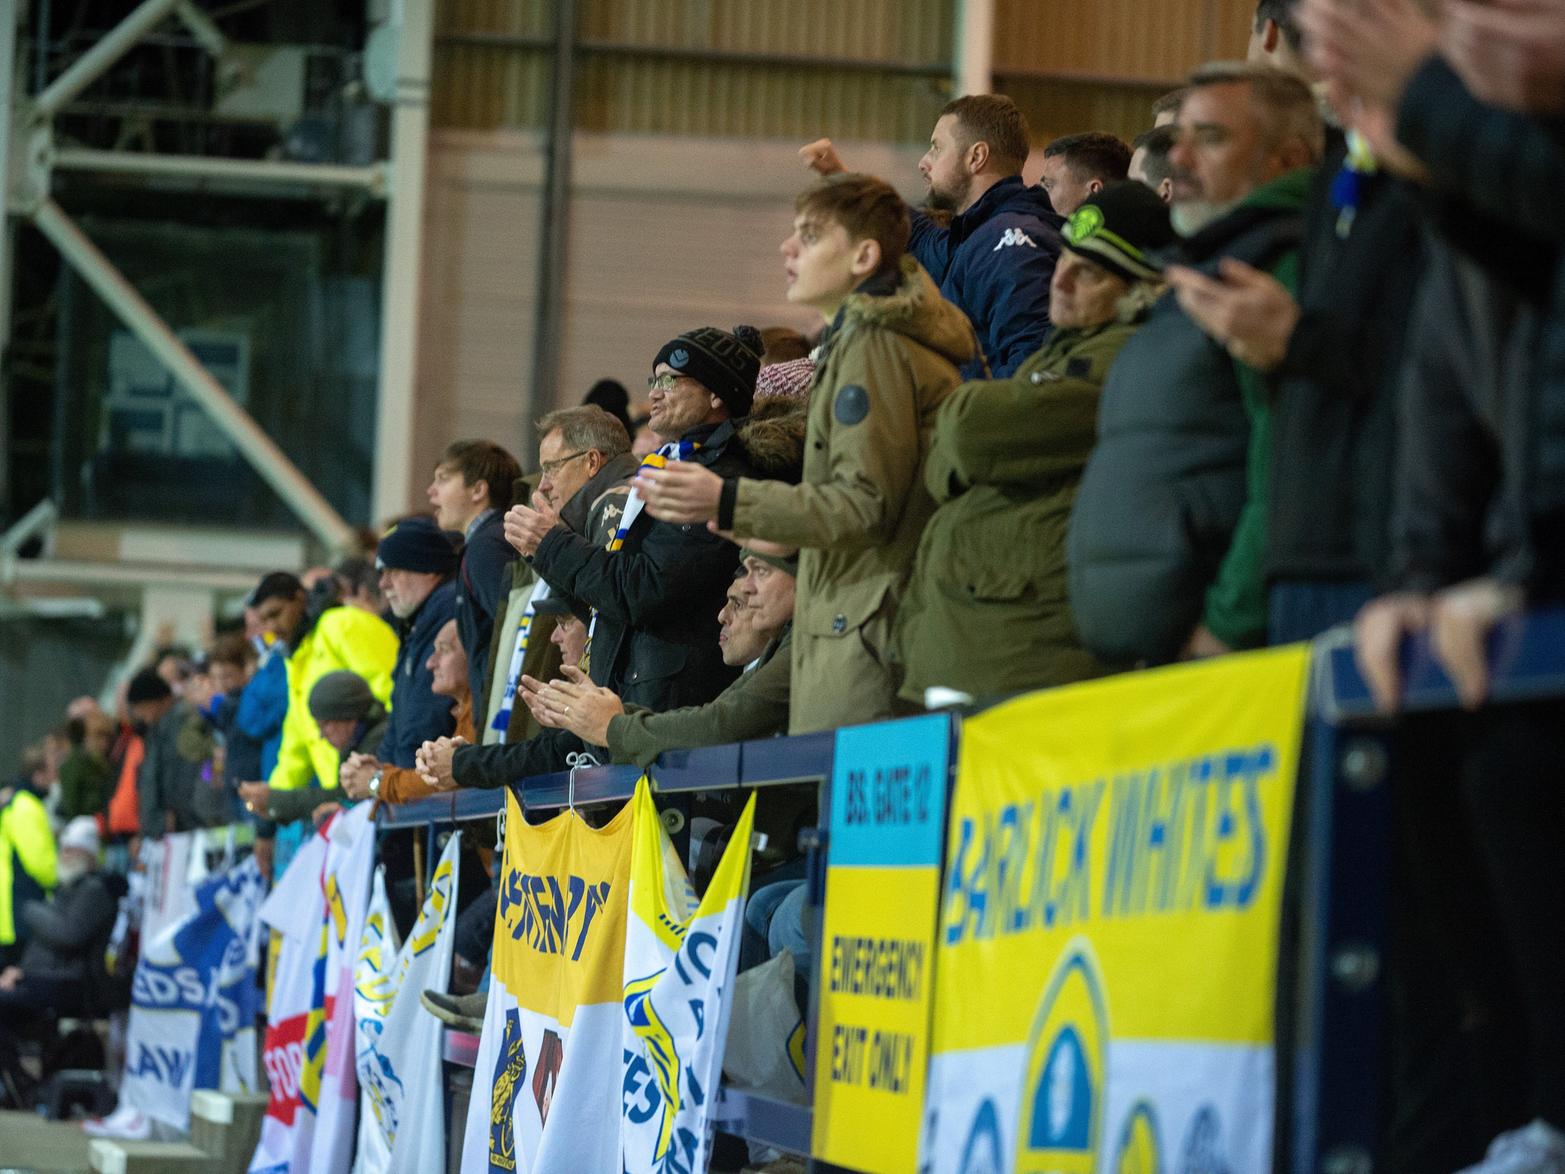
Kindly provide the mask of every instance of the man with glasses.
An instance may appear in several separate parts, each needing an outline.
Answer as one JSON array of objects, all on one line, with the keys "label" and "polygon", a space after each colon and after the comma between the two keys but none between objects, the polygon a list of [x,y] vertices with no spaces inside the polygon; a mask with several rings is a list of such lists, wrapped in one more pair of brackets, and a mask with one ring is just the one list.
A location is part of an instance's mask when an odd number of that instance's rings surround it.
[{"label": "man with glasses", "polygon": [[[593,404],[550,412],[534,424],[539,438],[539,472],[531,489],[518,483],[516,500],[531,499],[539,519],[561,524],[599,546],[606,546],[617,528],[638,462],[630,453],[630,438],[620,420]],[[525,559],[515,561],[510,600],[496,638],[491,703],[480,730],[482,741],[489,744],[519,740],[537,732],[524,707],[516,703],[521,675],[551,677],[559,665],[550,640],[555,615],[537,606],[551,590]]]},{"label": "man with glasses", "polygon": [[[592,612],[588,662],[591,679],[632,703],[656,711],[709,701],[734,679],[735,670],[723,664],[718,645],[716,617],[739,559],[736,546],[702,526],[662,522],[644,511],[633,489],[606,545],[572,528],[545,508],[513,507],[506,519],[506,537],[554,590],[577,600]],[[652,426],[663,446],[644,463],[661,467],[684,461],[700,465],[726,477],[755,475],[749,459],[736,439],[734,422],[750,414],[762,348],[758,331],[744,326],[732,333],[703,326],[674,338],[657,351],[649,384]],[[560,448],[547,458],[563,462],[575,449],[562,434]],[[569,466],[562,464],[545,481],[551,493]]]}]

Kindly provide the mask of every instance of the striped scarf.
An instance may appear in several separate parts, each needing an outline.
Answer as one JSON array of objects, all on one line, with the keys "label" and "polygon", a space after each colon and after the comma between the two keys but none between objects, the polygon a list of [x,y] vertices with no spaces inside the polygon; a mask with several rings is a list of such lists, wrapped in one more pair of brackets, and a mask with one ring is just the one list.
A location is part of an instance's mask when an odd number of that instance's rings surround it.
[{"label": "striped scarf", "polygon": [[513,711],[534,617],[536,602],[548,596],[550,591],[549,583],[540,578],[535,584],[522,614],[518,620],[511,659],[508,668],[505,689],[502,700],[491,723],[491,728],[503,733],[508,730],[511,716]]},{"label": "striped scarf", "polygon": [[[697,442],[686,440],[667,443],[643,459],[639,468],[665,468],[670,461],[686,460],[702,446]],[[633,480],[620,524],[605,549],[615,553],[621,549],[631,527],[644,508],[644,503]]]}]

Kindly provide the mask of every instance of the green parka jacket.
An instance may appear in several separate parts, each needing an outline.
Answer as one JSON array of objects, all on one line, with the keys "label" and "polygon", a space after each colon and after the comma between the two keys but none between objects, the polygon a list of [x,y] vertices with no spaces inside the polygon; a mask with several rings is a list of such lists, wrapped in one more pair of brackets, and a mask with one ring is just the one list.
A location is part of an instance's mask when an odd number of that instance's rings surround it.
[{"label": "green parka jacket", "polygon": [[943,297],[918,262],[906,257],[894,283],[877,290],[875,279],[848,297],[823,342],[811,388],[802,484],[740,478],[726,484],[719,522],[740,537],[754,537],[801,547],[794,627],[789,733],[808,732],[896,716],[896,681],[888,658],[891,628],[921,534],[934,506],[920,476],[936,411],[959,381],[957,367],[977,353],[976,335],[965,315]]},{"label": "green parka jacket", "polygon": [[1065,547],[1069,516],[1083,469],[1095,442],[1099,391],[1114,358],[1139,326],[1137,321],[1115,321],[1087,330],[1058,330],[1009,379],[965,383],[940,407],[924,475],[925,484],[938,506],[921,540],[911,582],[898,617],[893,648],[904,674],[901,696],[917,702],[928,686],[942,685],[981,697],[1062,684],[1098,675],[1106,670],[1078,641],[1068,602]]}]

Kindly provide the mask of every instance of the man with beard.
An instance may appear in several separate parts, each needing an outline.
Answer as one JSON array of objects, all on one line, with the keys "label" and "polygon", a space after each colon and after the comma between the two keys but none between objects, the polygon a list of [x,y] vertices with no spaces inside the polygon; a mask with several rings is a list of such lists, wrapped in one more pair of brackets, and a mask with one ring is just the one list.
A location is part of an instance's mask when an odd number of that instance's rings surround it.
[{"label": "man with beard", "polygon": [[[1188,313],[1184,299],[1200,299],[1206,287],[1175,268],[1168,275],[1180,298],[1164,298],[1117,358],[1102,392],[1096,448],[1088,462],[1071,522],[1068,552],[1071,603],[1085,646],[1108,663],[1160,662],[1260,645],[1265,638],[1265,509],[1270,457],[1270,384],[1229,339],[1211,339]],[[1171,151],[1173,227],[1184,237],[1181,253],[1197,276],[1228,275],[1239,261],[1294,286],[1311,165],[1321,156],[1323,131],[1314,97],[1305,81],[1281,71],[1238,63],[1214,63],[1194,73],[1176,119],[1177,139]]]},{"label": "man with beard", "polygon": [[[908,249],[940,287],[941,295],[969,316],[983,351],[961,367],[963,379],[983,378],[986,372],[996,378],[1007,377],[1041,346],[1048,329],[1049,284],[1060,249],[1060,219],[1043,188],[1025,186],[1020,173],[1031,149],[1027,119],[1009,97],[989,94],[964,96],[943,108],[918,168],[929,190],[929,206],[954,213],[947,228],[914,208]],[[803,147],[800,155],[812,169],[826,176],[847,170],[827,138]]]}]

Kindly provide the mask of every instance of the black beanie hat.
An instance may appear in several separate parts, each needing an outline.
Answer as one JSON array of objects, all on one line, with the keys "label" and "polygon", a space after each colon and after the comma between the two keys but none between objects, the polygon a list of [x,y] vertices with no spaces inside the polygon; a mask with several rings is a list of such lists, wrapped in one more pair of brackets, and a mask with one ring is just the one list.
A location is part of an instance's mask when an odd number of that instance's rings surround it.
[{"label": "black beanie hat", "polygon": [[132,677],[127,687],[126,704],[131,705],[147,702],[156,702],[172,696],[170,685],[151,667],[140,670]]},{"label": "black beanie hat", "polygon": [[1084,201],[1067,220],[1062,234],[1064,246],[1129,281],[1157,280],[1161,269],[1149,254],[1173,244],[1177,238],[1171,224],[1168,207],[1152,189],[1136,181],[1123,181],[1107,185]]},{"label": "black beanie hat", "polygon": [[659,365],[666,364],[679,374],[691,376],[726,405],[731,417],[740,418],[749,415],[764,347],[759,331],[754,327],[741,325],[729,333],[713,327],[700,327],[684,333],[665,344],[657,353],[652,364],[654,374]]},{"label": "black beanie hat", "polygon": [[308,699],[308,708],[311,715],[317,722],[336,720],[362,720],[368,713],[376,701],[365,679],[348,670],[339,670],[324,674],[312,686]]},{"label": "black beanie hat", "polygon": [[454,572],[459,562],[459,556],[449,537],[429,517],[417,516],[396,522],[383,534],[377,546],[376,557],[377,568],[448,575]]}]

